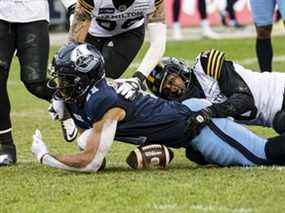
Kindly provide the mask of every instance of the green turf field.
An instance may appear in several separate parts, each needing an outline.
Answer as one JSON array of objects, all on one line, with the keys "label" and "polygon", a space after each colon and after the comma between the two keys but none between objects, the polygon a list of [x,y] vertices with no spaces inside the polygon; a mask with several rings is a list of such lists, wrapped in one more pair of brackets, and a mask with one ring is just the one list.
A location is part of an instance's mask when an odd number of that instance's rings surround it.
[{"label": "green turf field", "polygon": [[[125,159],[128,153],[135,147],[121,143],[115,143],[107,157],[107,167],[105,171],[97,174],[80,174],[52,169],[42,166],[34,160],[30,151],[32,136],[36,128],[41,129],[44,140],[52,152],[57,153],[76,152],[75,144],[64,143],[58,123],[50,120],[47,110],[48,104],[33,97],[25,90],[19,79],[18,63],[15,59],[10,73],[9,90],[12,106],[13,132],[18,151],[18,162],[16,166],[7,168],[0,168],[0,213],[22,212],[103,212],[191,212],[285,212],[285,167],[226,168],[210,167],[201,167],[185,159],[183,150],[175,150],[175,158],[167,170],[135,171],[128,168]],[[166,55],[174,55],[191,61],[199,52],[208,48],[215,48],[226,51],[227,57],[243,63],[248,67],[257,69],[257,64],[254,60],[255,56],[254,39],[244,39],[240,40],[224,40],[212,41],[208,40],[181,42],[168,42]],[[273,39],[275,56],[279,56],[274,63],[274,70],[285,71],[285,38],[277,37]],[[254,132],[266,136],[275,135],[272,130],[265,128],[252,128]],[[133,65],[125,76],[130,76],[135,67]],[[50,57],[54,54],[57,47],[51,49]],[[143,54],[139,54],[135,61],[137,63]]]}]

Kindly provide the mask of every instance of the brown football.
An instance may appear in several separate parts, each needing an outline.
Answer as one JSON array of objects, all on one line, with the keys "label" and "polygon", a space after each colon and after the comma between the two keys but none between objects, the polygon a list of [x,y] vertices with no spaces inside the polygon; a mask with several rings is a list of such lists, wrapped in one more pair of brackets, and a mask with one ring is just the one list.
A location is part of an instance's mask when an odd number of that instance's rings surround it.
[{"label": "brown football", "polygon": [[131,151],[126,160],[127,163],[131,168],[136,169],[160,168],[164,168],[170,163],[174,156],[173,152],[170,149],[163,145],[157,144],[152,144],[150,145],[145,145],[137,147],[135,150]]}]

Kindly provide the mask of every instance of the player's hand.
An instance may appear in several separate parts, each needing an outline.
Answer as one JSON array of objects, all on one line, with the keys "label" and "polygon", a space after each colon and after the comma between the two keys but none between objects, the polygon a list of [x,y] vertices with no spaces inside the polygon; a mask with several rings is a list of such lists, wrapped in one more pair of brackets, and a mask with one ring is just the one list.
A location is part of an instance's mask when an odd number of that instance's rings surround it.
[{"label": "player's hand", "polygon": [[117,89],[117,93],[120,94],[126,99],[133,101],[136,97],[137,93],[142,89],[142,83],[140,79],[136,77],[132,78],[126,79],[118,79],[114,81],[118,84]]},{"label": "player's hand", "polygon": [[31,149],[32,152],[39,162],[40,162],[43,156],[48,153],[48,150],[42,139],[41,133],[40,130],[37,129],[34,134],[33,137],[33,141]]},{"label": "player's hand", "polygon": [[54,120],[62,120],[64,117],[64,101],[62,99],[54,98],[53,98],[50,105],[48,109],[48,111],[53,121]]},{"label": "player's hand", "polygon": [[189,134],[193,137],[195,137],[200,134],[201,129],[205,126],[206,126],[209,121],[210,121],[212,114],[213,114],[211,110],[207,108],[206,108],[194,113],[188,118],[187,124],[188,122],[187,128],[188,134]]}]

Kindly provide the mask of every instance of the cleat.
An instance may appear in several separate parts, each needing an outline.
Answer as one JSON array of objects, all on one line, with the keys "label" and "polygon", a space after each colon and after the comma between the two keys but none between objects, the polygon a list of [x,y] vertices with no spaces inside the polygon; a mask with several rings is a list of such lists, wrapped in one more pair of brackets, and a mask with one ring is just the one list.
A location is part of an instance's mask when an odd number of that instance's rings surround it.
[{"label": "cleat", "polygon": [[12,145],[0,145],[0,166],[10,166],[16,163],[17,160],[16,155],[16,148],[14,144],[10,144]]},{"label": "cleat", "polygon": [[70,142],[71,142],[77,137],[78,131],[78,130],[72,118],[68,118],[60,121],[61,123],[62,130],[65,141]]}]

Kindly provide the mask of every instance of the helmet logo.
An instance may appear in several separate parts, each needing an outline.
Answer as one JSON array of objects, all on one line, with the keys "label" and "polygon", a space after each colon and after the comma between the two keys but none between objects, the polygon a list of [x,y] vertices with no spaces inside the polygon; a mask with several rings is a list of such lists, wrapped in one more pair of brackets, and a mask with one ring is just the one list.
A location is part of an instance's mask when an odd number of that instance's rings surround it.
[{"label": "helmet logo", "polygon": [[98,58],[94,56],[94,55],[91,51],[87,49],[87,45],[80,45],[74,49],[71,54],[71,59],[74,63],[75,65],[75,69],[79,71],[84,73],[88,73],[91,70],[99,63],[100,63]]}]

